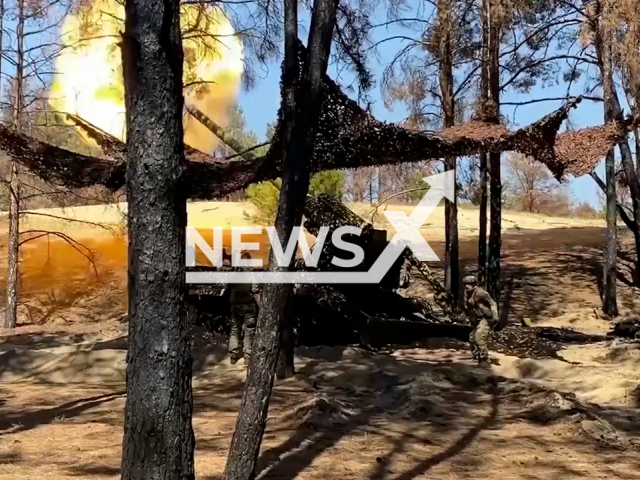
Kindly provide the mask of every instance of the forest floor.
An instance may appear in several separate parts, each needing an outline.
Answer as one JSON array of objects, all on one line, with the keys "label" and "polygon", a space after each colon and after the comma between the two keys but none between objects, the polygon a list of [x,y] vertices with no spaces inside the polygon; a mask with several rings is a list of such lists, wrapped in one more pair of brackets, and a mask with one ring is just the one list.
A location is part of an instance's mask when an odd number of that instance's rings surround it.
[{"label": "forest floor", "polygon": [[[640,478],[640,345],[614,342],[566,348],[559,354],[568,361],[522,359],[491,353],[497,363],[488,372],[473,365],[467,344],[426,342],[421,347],[380,354],[344,347],[298,348],[296,360],[298,375],[275,386],[259,467],[260,477],[280,480],[328,478],[386,480],[489,478],[534,480]],[[126,305],[124,290],[126,255],[124,239],[101,228],[66,224],[76,238],[93,250],[98,277],[86,259],[60,241],[36,240],[23,250],[21,324],[14,332],[0,331],[0,479],[119,479],[125,386],[126,324],[120,321]],[[503,278],[513,284],[510,319],[530,318],[534,325],[560,326],[586,332],[605,333],[612,321],[599,315],[600,262],[604,232],[601,223],[508,213],[505,220]],[[196,478],[211,480],[221,477],[242,393],[245,370],[241,364],[229,365],[224,338],[194,329],[194,427],[196,434]],[[618,281],[620,313],[640,312],[640,293],[628,285],[628,272],[623,264]],[[464,265],[473,266],[476,250],[472,220],[461,228],[461,258]],[[442,252],[442,230],[437,209],[423,233],[440,256]],[[428,295],[425,284],[416,279],[405,295]],[[622,234],[620,243],[630,247],[630,239]],[[622,249],[621,262],[627,262],[626,249]],[[477,211],[462,211],[476,219]]]}]

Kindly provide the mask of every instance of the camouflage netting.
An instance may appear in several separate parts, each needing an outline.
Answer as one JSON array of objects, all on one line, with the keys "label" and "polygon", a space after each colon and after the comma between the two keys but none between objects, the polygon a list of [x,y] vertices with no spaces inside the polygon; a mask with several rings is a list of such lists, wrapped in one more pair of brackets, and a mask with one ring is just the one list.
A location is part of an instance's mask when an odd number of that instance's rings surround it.
[{"label": "camouflage netting", "polygon": [[[452,156],[464,156],[487,152],[516,151],[533,157],[545,164],[559,180],[567,174],[582,175],[592,170],[609,148],[628,132],[632,124],[630,120],[558,135],[558,131],[572,109],[580,102],[580,98],[569,101],[560,109],[525,128],[511,132],[503,126],[479,122],[463,124],[438,133],[410,131],[398,125],[378,121],[342,92],[336,83],[325,75],[320,118],[311,166],[311,172],[330,169],[343,169],[415,162]],[[94,128],[77,118],[71,119],[97,140],[108,159],[85,156],[13,132],[0,125],[0,149],[44,179],[72,188],[81,188],[100,184],[113,191],[123,188],[125,181],[124,145],[116,139]],[[213,157],[191,148],[186,148],[186,182],[189,198],[210,199],[221,197],[255,182],[277,178],[280,174],[281,144],[278,127],[267,156],[254,159],[227,160]],[[301,64],[307,52],[300,43]]]},{"label": "camouflage netting", "polygon": [[577,177],[591,173],[612,146],[619,142],[626,133],[631,125],[631,121],[622,124],[614,123],[564,133],[558,136],[556,143],[556,153],[561,162],[567,166],[567,172]]}]

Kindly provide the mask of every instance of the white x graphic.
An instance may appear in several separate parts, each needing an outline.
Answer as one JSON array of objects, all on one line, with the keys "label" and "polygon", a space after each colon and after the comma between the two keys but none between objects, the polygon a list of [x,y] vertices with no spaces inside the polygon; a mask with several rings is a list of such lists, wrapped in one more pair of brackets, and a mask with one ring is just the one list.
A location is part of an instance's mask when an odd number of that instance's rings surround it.
[{"label": "white x graphic", "polygon": [[391,241],[392,244],[410,248],[419,261],[439,261],[438,257],[419,231],[440,201],[443,195],[452,202],[454,198],[454,174],[453,170],[423,178],[431,187],[427,193],[409,216],[403,211],[383,212],[397,232]]}]

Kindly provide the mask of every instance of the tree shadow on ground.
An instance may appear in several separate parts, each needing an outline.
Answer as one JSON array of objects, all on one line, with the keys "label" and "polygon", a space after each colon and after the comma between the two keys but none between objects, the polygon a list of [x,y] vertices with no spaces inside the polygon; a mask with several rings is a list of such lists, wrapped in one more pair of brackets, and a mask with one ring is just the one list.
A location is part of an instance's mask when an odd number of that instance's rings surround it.
[{"label": "tree shadow on ground", "polygon": [[[578,305],[599,309],[602,289],[602,250],[605,240],[606,229],[594,227],[555,228],[544,230],[520,230],[516,233],[510,231],[503,233],[501,268],[501,304],[504,300],[509,281],[513,279],[513,307],[509,315],[509,321],[518,321],[525,317],[535,320],[543,320],[567,313]],[[640,309],[640,301],[633,301],[637,294],[632,287],[633,272],[629,268],[634,256],[631,235],[622,234],[620,240],[618,273],[619,301],[622,306],[631,309]],[[460,243],[460,260],[463,273],[477,273],[477,238],[464,238]],[[444,248],[438,242],[431,242],[436,252]],[[442,265],[432,267],[440,274]],[[426,285],[426,292],[431,289]]]},{"label": "tree shadow on ground", "polygon": [[[394,477],[393,480],[412,480],[425,474],[433,467],[458,455],[468,447],[469,447],[482,431],[491,427],[496,421],[498,413],[499,401],[500,401],[497,390],[494,390],[492,395],[489,413],[473,427],[456,440],[453,444],[443,451],[432,456],[420,462],[412,468]],[[381,480],[387,477],[381,472],[376,471],[370,478],[372,480]],[[383,460],[378,464],[383,465],[388,464]],[[388,457],[392,456],[395,452],[391,452]],[[400,449],[396,454],[403,453]]]},{"label": "tree shadow on ground", "polygon": [[12,433],[17,433],[32,429],[45,424],[51,423],[59,419],[71,419],[79,416],[88,410],[107,402],[124,397],[125,391],[111,393],[74,400],[54,407],[16,412],[0,410],[2,415],[0,419],[0,431],[12,429]]},{"label": "tree shadow on ground", "polygon": [[20,462],[22,459],[22,455],[18,452],[3,452],[1,453],[0,454],[0,465],[4,465],[13,464]]},{"label": "tree shadow on ground", "polygon": [[40,333],[36,333],[22,334],[12,334],[0,337],[0,352],[22,348],[32,350],[47,348],[52,348],[82,342],[86,338],[81,334],[74,334],[67,336],[62,336],[58,334]]},{"label": "tree shadow on ground", "polygon": [[[109,339],[96,341],[81,334],[65,336],[53,334],[26,333],[6,336],[0,339],[0,378],[6,374],[19,379],[27,378],[31,381],[40,382],[60,381],[65,378],[74,382],[78,381],[75,374],[79,374],[85,369],[94,368],[95,374],[102,377],[103,382],[124,380],[126,366],[125,357],[128,346],[128,335],[123,335]],[[218,335],[203,339],[200,334],[194,334],[194,346],[192,350],[192,371],[196,376],[204,373],[214,365],[222,361],[227,355],[227,341]],[[113,353],[101,353],[111,351]]]},{"label": "tree shadow on ground", "polygon": [[[293,480],[325,452],[332,449],[344,438],[373,432],[388,437],[388,433],[376,426],[390,417],[403,422],[407,413],[403,408],[411,394],[405,387],[410,378],[433,370],[433,365],[409,360],[398,360],[388,356],[386,366],[379,365],[368,373],[361,373],[369,378],[368,386],[353,385],[352,373],[356,368],[362,370],[362,364],[352,364],[348,361],[333,369],[332,384],[323,384],[321,379],[315,379],[319,384],[319,390],[331,400],[327,404],[321,397],[320,406],[315,416],[304,420],[284,442],[262,451],[257,471],[261,479]],[[471,391],[464,391],[456,386],[441,395],[440,402],[447,403],[448,409],[441,411],[438,419],[429,419],[430,426],[436,432],[454,429],[469,418],[466,406],[481,403],[485,385],[481,382],[466,385]],[[434,456],[430,463],[434,464],[456,455],[468,445],[487,422],[483,422],[481,426],[470,430],[441,456]],[[425,405],[414,405],[416,411],[409,414],[429,418],[433,407],[427,399]],[[332,366],[322,365],[317,361],[311,363],[304,373],[314,380],[314,371],[325,371]],[[468,382],[471,366],[455,365],[464,372],[458,377],[452,375],[456,382]],[[380,469],[386,462],[384,458],[379,458]],[[429,468],[426,463],[420,467],[426,472]],[[406,479],[415,477],[406,475],[398,478]],[[374,473],[371,478],[382,478]],[[446,369],[441,372],[455,372]],[[416,471],[415,475],[425,473]]]},{"label": "tree shadow on ground", "polygon": [[[371,473],[365,475],[371,480],[410,480],[421,478],[436,466],[446,462],[456,473],[472,475],[488,461],[483,455],[477,455],[477,448],[496,450],[496,456],[500,457],[499,448],[511,447],[509,440],[483,436],[482,448],[476,441],[483,431],[501,432],[524,422],[537,427],[526,386],[516,402],[511,394],[513,388],[527,383],[480,375],[477,368],[461,364],[443,366],[405,360],[391,359],[384,367],[380,364],[364,372],[361,365],[343,360],[344,364],[333,368],[316,359],[304,373],[330,401],[319,400],[318,416],[304,419],[282,442],[263,449],[258,468],[258,479],[293,480],[314,465],[314,470],[330,468],[331,462],[356,461],[361,469],[376,457]],[[636,435],[639,427],[637,410],[625,408],[603,410],[594,405],[593,411],[609,422],[622,433]],[[555,458],[539,460],[551,472],[577,476],[589,476],[584,470],[574,469],[571,462]],[[366,387],[355,385],[349,371],[357,368],[372,380]],[[367,436],[385,440],[374,447],[353,447]],[[546,406],[553,414],[555,397],[552,390],[542,389]],[[314,374],[331,369],[332,386],[323,382]],[[574,438],[564,436],[558,440],[561,449],[573,448]],[[273,438],[273,434],[281,431],[276,420],[264,436]],[[544,456],[547,447],[543,444],[535,449],[535,455]],[[386,445],[387,453],[375,457],[379,445]],[[430,453],[420,460],[415,454],[417,448]],[[527,456],[519,465],[529,462],[534,456],[527,449]],[[594,449],[593,443],[583,439],[585,449]],[[332,459],[327,463],[317,461],[320,457]],[[529,478],[544,479],[546,475],[537,476],[537,472]],[[568,414],[564,416],[572,426],[574,421]],[[421,375],[426,375],[427,383],[420,383]],[[473,452],[461,455],[475,444]],[[616,449],[606,455],[618,455]],[[295,416],[295,409],[286,414]],[[403,422],[410,422],[402,429]]]},{"label": "tree shadow on ground", "polygon": [[[503,276],[513,282],[512,317],[527,317],[533,320],[543,320],[569,313],[576,307],[581,309],[588,308],[599,310],[601,306],[600,300],[602,293],[602,268],[601,259],[592,251],[588,250],[580,253],[564,251],[554,252],[552,256],[544,257],[536,254],[536,258],[524,256],[518,257],[518,263],[510,260],[503,269]],[[621,303],[630,302],[629,306],[633,306],[636,294],[627,275],[618,272],[618,296]]]},{"label": "tree shadow on ground", "polygon": [[121,467],[115,467],[107,465],[83,464],[79,465],[74,465],[68,468],[68,470],[71,474],[76,475],[80,477],[95,476],[111,476],[120,475],[121,471]]},{"label": "tree shadow on ground", "polygon": [[[601,454],[587,441],[578,442],[571,432],[534,422],[531,418],[530,390],[521,389],[517,401],[507,394],[511,387],[529,383],[496,378],[488,371],[461,362],[442,365],[431,361],[374,354],[356,349],[340,347],[326,351],[299,364],[300,374],[277,384],[274,391],[258,469],[260,478],[286,480],[297,478],[367,478],[371,480],[411,480],[427,476],[438,478],[490,478],[486,472],[495,473],[507,456],[516,454],[519,464],[506,463],[506,477],[545,480],[563,474],[584,477],[588,455],[593,455],[587,466],[604,471],[603,460],[611,461],[610,475],[597,478],[613,478],[622,471],[613,460],[628,462],[630,454],[610,451]],[[97,478],[118,475],[121,435],[123,398],[114,393],[89,396],[53,407],[11,412],[6,408],[0,409],[0,418],[9,417],[9,423],[22,422],[25,429],[56,422],[56,415],[75,419],[60,426],[81,434],[78,440],[90,447],[95,435],[104,440],[105,432],[114,437],[103,443],[111,444],[109,455],[102,448],[92,463],[77,457],[77,452],[58,445],[55,456],[41,461],[80,478]],[[222,365],[208,381],[194,386],[194,423],[200,479],[218,480],[223,459],[227,454],[242,394],[244,379],[239,369]],[[619,408],[593,410],[622,432],[638,436],[638,410]],[[21,458],[18,451],[3,459],[24,470],[45,464],[31,454]],[[31,394],[44,391],[59,402],[60,394],[80,396],[67,386],[47,387],[39,384]],[[88,434],[84,426],[94,423],[109,424],[112,428],[100,427]],[[20,434],[19,426],[2,435]],[[556,455],[547,452],[549,445],[560,453]],[[10,396],[7,403],[16,402]]]}]

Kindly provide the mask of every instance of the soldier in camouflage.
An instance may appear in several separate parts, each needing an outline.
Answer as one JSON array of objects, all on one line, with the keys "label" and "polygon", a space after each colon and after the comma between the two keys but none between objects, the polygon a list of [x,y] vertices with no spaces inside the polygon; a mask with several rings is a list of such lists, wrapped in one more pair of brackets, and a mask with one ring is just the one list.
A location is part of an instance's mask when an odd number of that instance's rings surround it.
[{"label": "soldier in camouflage", "polygon": [[486,291],[478,286],[476,277],[472,276],[466,276],[463,280],[465,292],[465,307],[466,313],[472,328],[469,340],[471,344],[473,357],[480,365],[489,366],[489,354],[487,346],[488,339],[491,332],[498,324],[499,320],[498,312],[496,303]]},{"label": "soldier in camouflage", "polygon": [[[258,284],[229,284],[230,294],[231,314],[232,318],[229,345],[230,360],[231,364],[235,364],[240,358],[244,357],[244,365],[248,364],[252,349],[257,321],[257,317],[260,300],[260,289]],[[241,258],[252,258],[248,252],[244,252]]]},{"label": "soldier in camouflage", "polygon": [[412,266],[408,255],[404,254],[402,262],[400,269],[399,276],[398,288],[405,289],[409,287],[411,282],[411,270]]}]

